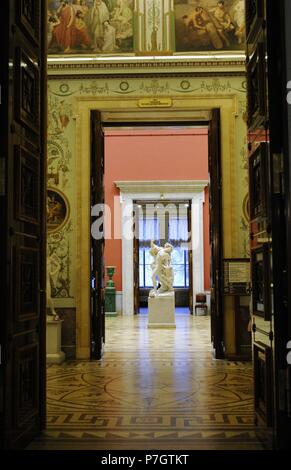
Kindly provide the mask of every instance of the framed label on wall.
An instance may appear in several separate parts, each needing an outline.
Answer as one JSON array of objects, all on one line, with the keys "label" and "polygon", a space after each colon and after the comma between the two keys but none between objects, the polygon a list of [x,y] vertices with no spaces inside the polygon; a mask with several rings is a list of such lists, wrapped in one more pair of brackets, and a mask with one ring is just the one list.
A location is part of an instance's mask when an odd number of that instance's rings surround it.
[{"label": "framed label on wall", "polygon": [[224,259],[224,295],[249,295],[250,291],[250,258],[234,258],[232,259]]}]

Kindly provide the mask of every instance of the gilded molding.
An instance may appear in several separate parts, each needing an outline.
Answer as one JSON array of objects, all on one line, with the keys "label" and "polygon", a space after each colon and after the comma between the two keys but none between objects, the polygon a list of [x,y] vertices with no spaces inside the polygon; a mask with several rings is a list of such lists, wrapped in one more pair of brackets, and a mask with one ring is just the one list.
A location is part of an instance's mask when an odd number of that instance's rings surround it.
[{"label": "gilded molding", "polygon": [[49,80],[68,80],[101,79],[110,79],[117,78],[115,79],[129,78],[133,79],[142,78],[176,78],[191,77],[195,78],[200,77],[246,77],[246,72],[241,70],[242,71],[208,71],[198,72],[194,71],[190,72],[160,72],[142,73],[138,73],[110,74],[84,74],[77,72],[71,75],[72,74],[61,73],[63,74],[49,74]]},{"label": "gilded molding", "polygon": [[[89,348],[90,340],[89,292],[87,280],[90,276],[89,267],[89,237],[90,219],[88,210],[90,198],[88,180],[89,182],[90,126],[89,118],[91,109],[102,109],[103,119],[112,122],[127,122],[131,120],[143,122],[158,117],[168,121],[172,120],[205,121],[211,108],[216,107],[221,108],[222,124],[222,155],[224,188],[223,209],[225,236],[224,250],[227,256],[237,255],[235,249],[239,249],[238,255],[244,248],[245,230],[237,241],[233,236],[233,229],[240,226],[241,204],[246,193],[244,178],[241,178],[242,150],[244,143],[244,104],[246,91],[244,85],[245,80],[240,78],[240,74],[232,71],[233,79],[214,79],[209,71],[202,80],[200,72],[196,80],[184,79],[186,73],[180,73],[181,80],[171,80],[176,74],[168,73],[169,80],[161,80],[154,71],[150,73],[144,73],[145,79],[136,73],[138,80],[134,83],[124,80],[126,74],[119,74],[123,80],[118,81],[117,75],[109,74],[107,83],[97,75],[96,84],[90,75],[85,76],[86,80],[77,83],[72,74],[66,81],[62,75],[55,77],[59,81],[49,79],[50,111],[50,133],[54,134],[52,142],[62,144],[62,149],[67,149],[70,153],[65,155],[71,158],[70,166],[73,170],[68,182],[68,196],[74,210],[73,223],[73,233],[68,237],[71,249],[71,263],[72,288],[71,292],[75,294],[76,304],[77,338],[77,357],[88,358],[90,354]],[[138,108],[138,100],[142,97],[152,97],[170,96],[173,100],[173,109],[149,111]],[[62,154],[52,154],[57,157],[55,166],[50,165],[51,179],[55,178]],[[229,305],[227,314],[231,317],[233,308]],[[125,94],[133,89],[134,95]],[[187,71],[188,76],[193,76],[193,72]],[[152,73],[153,79],[146,80]],[[229,181],[234,176],[233,184]],[[66,178],[68,173],[62,172]],[[221,77],[223,73],[216,73]],[[165,90],[161,96],[161,89]]]},{"label": "gilded molding", "polygon": [[122,77],[126,76],[131,77],[144,77],[158,74],[161,76],[182,76],[189,75],[197,77],[200,76],[218,75],[223,76],[245,76],[245,58],[234,60],[208,60],[172,61],[132,62],[107,63],[87,62],[81,63],[77,62],[71,63],[58,63],[54,62],[48,63],[48,74],[50,79],[70,78],[71,79],[90,78],[110,78],[114,73],[114,78]]}]

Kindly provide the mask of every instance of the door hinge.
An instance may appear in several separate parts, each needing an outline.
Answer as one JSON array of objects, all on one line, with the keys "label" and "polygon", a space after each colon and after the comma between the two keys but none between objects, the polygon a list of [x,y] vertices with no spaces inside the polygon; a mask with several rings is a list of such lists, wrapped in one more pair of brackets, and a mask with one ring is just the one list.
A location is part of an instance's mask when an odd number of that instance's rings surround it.
[{"label": "door hinge", "polygon": [[284,162],[283,153],[274,153],[273,156],[273,193],[276,194],[284,194],[285,190],[284,185]]}]

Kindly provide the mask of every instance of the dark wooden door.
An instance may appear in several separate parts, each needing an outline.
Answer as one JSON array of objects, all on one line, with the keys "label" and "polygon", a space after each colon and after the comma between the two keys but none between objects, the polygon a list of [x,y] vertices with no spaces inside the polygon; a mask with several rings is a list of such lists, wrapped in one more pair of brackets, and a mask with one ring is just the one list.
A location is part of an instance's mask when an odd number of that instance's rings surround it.
[{"label": "dark wooden door", "polygon": [[267,2],[264,0],[259,3],[252,2],[246,3],[247,37],[247,72],[248,94],[248,112],[247,116],[248,132],[249,166],[250,231],[252,300],[251,305],[253,335],[252,339],[254,376],[254,400],[255,422],[259,427],[264,439],[272,447],[274,424],[274,376],[273,372],[274,358],[273,305],[272,278],[274,273],[272,267],[272,210],[271,165],[269,115],[267,67],[267,30],[266,26],[267,16]]},{"label": "dark wooden door", "polygon": [[4,438],[3,446],[7,448],[22,448],[45,426],[45,364],[46,280],[46,239],[45,234],[46,200],[45,194],[46,188],[45,176],[46,158],[46,80],[45,76],[46,64],[46,16],[47,10],[45,1],[29,1],[12,0],[1,3],[0,20],[1,52],[1,96],[0,191],[1,239],[0,243],[1,273],[1,381],[1,433]]},{"label": "dark wooden door", "polygon": [[213,109],[211,113],[211,118],[209,124],[209,169],[210,185],[209,192],[210,214],[210,238],[211,260],[211,336],[216,358],[224,358],[223,321],[223,249],[222,226],[222,188],[221,165],[220,127],[220,109]]},{"label": "dark wooden door", "polygon": [[192,202],[191,199],[188,203],[187,213],[188,231],[189,236],[188,241],[188,253],[189,259],[188,257],[189,267],[189,309],[191,314],[193,314],[193,261],[192,240],[192,218],[191,220],[192,214]]},{"label": "dark wooden door", "polygon": [[[279,425],[277,431],[277,448],[290,449],[291,423],[291,345],[291,317],[290,313],[291,307],[291,131],[290,133],[291,125],[291,30],[290,26],[291,8],[291,4],[289,0],[284,0],[284,9],[281,13],[281,22],[276,22],[278,32],[283,28],[285,45],[283,49],[284,53],[283,65],[284,77],[281,81],[281,91],[283,111],[280,115],[284,125],[283,130],[284,175],[286,192],[285,197],[285,209],[284,214],[289,214],[286,223],[287,228],[286,239],[286,245],[287,256],[285,261],[287,269],[284,278],[283,289],[283,293],[278,292],[278,297],[285,307],[281,309],[281,315],[279,319],[280,325],[280,330],[277,335],[276,346],[278,360],[277,365],[278,372],[276,376],[277,384],[280,380],[280,371],[282,366],[285,372],[284,389],[288,391],[284,406],[280,406],[277,418]],[[285,84],[288,79],[288,94],[288,106],[285,100]],[[285,343],[287,337],[288,350],[286,357]],[[282,337],[279,342],[280,332]]]},{"label": "dark wooden door", "polygon": [[104,135],[102,127],[101,114],[99,111],[92,111],[91,114],[91,196],[92,222],[91,251],[90,249],[91,280],[91,357],[93,359],[100,359],[103,353],[105,340],[105,315],[104,282],[105,275],[104,256],[104,180]]},{"label": "dark wooden door", "polygon": [[287,350],[286,346],[290,336],[290,262],[291,258],[290,241],[290,162],[291,158],[290,145],[290,113],[286,100],[286,83],[289,78],[291,41],[289,20],[291,12],[289,1],[277,3],[270,0],[264,0],[260,2],[247,2],[247,53],[249,156],[251,259],[252,283],[252,305],[255,411],[256,423],[271,447],[290,449],[291,409],[290,389],[291,385],[291,371],[286,359]]},{"label": "dark wooden door", "polygon": [[134,287],[134,314],[138,314],[139,313],[140,303],[140,299],[139,276],[139,217],[138,206],[135,202],[135,226],[133,244],[133,265]]}]

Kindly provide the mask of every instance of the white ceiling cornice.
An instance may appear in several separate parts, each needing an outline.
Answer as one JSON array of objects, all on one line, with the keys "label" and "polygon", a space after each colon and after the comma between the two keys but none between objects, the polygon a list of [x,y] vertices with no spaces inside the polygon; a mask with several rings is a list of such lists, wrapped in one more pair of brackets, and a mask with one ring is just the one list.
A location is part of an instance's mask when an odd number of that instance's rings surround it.
[{"label": "white ceiling cornice", "polygon": [[168,180],[149,180],[145,181],[118,181],[114,184],[119,188],[121,192],[126,193],[168,193],[199,192],[203,191],[208,184],[208,180],[180,180],[176,181]]}]

